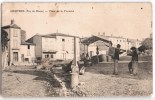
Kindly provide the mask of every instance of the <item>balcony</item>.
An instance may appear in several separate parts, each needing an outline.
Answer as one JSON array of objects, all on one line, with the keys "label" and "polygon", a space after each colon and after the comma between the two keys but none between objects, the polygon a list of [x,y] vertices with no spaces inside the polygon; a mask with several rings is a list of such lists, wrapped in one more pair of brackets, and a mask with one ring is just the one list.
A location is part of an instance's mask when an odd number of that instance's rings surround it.
[{"label": "balcony", "polygon": [[56,53],[58,51],[54,50],[42,50],[43,53]]}]

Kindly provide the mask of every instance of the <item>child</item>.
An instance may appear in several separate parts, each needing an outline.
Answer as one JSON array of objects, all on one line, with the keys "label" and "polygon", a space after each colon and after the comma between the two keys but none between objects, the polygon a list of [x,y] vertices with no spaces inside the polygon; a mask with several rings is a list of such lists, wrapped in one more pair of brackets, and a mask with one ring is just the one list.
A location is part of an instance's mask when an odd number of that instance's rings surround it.
[{"label": "child", "polygon": [[133,47],[131,48],[132,52],[131,57],[132,55],[132,61],[131,59],[133,71],[131,75],[134,74],[132,75],[137,75],[138,65],[138,55],[137,51],[135,47]]}]

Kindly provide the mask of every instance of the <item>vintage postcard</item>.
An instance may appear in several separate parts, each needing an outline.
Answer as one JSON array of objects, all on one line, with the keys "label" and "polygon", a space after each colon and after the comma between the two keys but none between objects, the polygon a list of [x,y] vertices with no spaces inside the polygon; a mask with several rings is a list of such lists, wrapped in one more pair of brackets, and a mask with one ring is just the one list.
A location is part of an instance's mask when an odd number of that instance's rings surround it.
[{"label": "vintage postcard", "polygon": [[153,92],[153,86],[152,55],[153,50],[152,45],[152,4],[148,2],[138,3],[29,3],[15,3],[2,3],[2,23],[1,28],[2,70],[2,96],[7,97],[96,97],[129,96],[151,96]]}]

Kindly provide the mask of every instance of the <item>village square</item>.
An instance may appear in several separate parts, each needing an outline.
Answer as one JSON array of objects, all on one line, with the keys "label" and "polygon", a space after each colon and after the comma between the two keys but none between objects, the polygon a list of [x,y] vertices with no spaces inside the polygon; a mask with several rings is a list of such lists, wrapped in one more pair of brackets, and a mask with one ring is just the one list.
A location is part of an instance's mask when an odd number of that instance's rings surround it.
[{"label": "village square", "polygon": [[[81,30],[81,33],[76,32],[71,34],[67,32],[61,30],[66,28],[73,31],[77,28],[79,28],[82,30],[101,29],[101,27],[106,21],[105,19],[100,26],[94,25],[86,24],[90,22],[88,21],[84,23],[83,21],[90,18],[83,19],[77,18],[79,16],[73,15],[75,18],[73,22],[69,22],[74,24],[68,24],[62,27],[64,28],[56,26],[62,24],[62,16],[73,16],[71,15],[63,15],[64,13],[59,17],[60,21],[56,19],[49,22],[55,16],[60,16],[53,12],[48,15],[49,17],[48,21],[45,21],[44,25],[50,23],[54,26],[44,27],[39,27],[42,25],[41,21],[46,19],[41,15],[43,20],[37,19],[35,15],[32,15],[35,21],[33,21],[30,17],[26,15],[28,19],[25,20],[26,17],[18,17],[19,12],[15,16],[13,19],[9,17],[5,12],[1,19],[4,20],[5,24],[2,24],[1,28],[2,70],[2,96],[7,97],[74,97],[78,97],[121,96],[149,96],[153,93],[153,89],[152,56],[153,49],[152,44],[152,32],[148,29],[151,29],[151,19],[148,26],[150,28],[143,27],[147,32],[144,37],[143,34],[136,35],[142,30],[142,28],[138,30],[133,27],[133,31],[136,30],[137,34],[130,35],[129,33],[120,35],[114,27],[119,26],[115,25],[110,27],[108,31],[98,31],[87,34],[87,37]],[[87,7],[92,10],[99,11],[101,5],[94,4],[94,6],[87,5],[86,7],[81,4],[81,16],[83,16],[83,11],[87,11]],[[94,17],[96,13],[89,11],[88,16]],[[37,32],[33,34],[29,32],[35,30],[40,30],[43,29],[43,32]],[[150,7],[149,4],[143,5],[144,10]],[[96,21],[101,16],[99,12],[98,12],[96,17]],[[56,27],[54,32],[49,32],[50,28],[51,28]],[[59,8],[58,4],[53,4],[56,10]],[[65,24],[68,23],[67,17],[63,20]],[[10,8],[10,4],[3,5],[6,10],[5,6]],[[79,4],[75,5],[71,6],[71,7],[75,6],[75,8],[79,6]],[[125,6],[120,4],[119,9]],[[73,13],[77,13],[77,9],[75,9]],[[111,17],[111,11],[109,10],[109,16]],[[81,22],[85,26],[81,28]],[[135,26],[140,24],[141,20],[138,24],[138,21]],[[143,9],[138,8],[138,12]],[[119,21],[123,23],[122,20],[118,18]],[[125,31],[120,26],[120,31],[121,30]],[[113,29],[113,34],[109,32]],[[65,7],[67,5],[59,4]],[[27,23],[23,29],[24,23]],[[76,28],[73,26],[76,22]],[[105,27],[108,27],[109,24],[106,24]],[[24,18],[21,20],[17,19],[19,18]],[[44,31],[44,29],[48,29],[48,31]],[[16,4],[17,8],[20,5]],[[105,12],[104,16],[108,15]],[[111,20],[110,20],[106,23],[110,23]],[[39,8],[41,6],[35,5]],[[103,8],[107,9],[105,5]],[[31,6],[33,9],[33,5],[28,5]],[[128,24],[134,25],[129,22]],[[14,11],[9,13],[15,13]],[[78,19],[77,23],[75,19]],[[137,9],[136,6],[132,5]],[[23,5],[27,7],[24,3]],[[67,6],[70,7],[71,4]],[[9,22],[7,18],[10,19]],[[66,27],[68,25],[71,27]],[[126,30],[129,28],[127,26]],[[89,28],[90,25],[92,28]],[[94,19],[94,23],[96,22]]]}]

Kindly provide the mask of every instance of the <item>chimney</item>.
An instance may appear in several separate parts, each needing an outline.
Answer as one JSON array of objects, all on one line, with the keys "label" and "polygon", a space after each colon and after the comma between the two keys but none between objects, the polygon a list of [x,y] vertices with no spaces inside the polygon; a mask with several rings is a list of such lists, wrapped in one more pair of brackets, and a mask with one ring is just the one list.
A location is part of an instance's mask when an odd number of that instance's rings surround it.
[{"label": "chimney", "polygon": [[14,19],[12,19],[11,22],[11,24],[14,24]]}]

